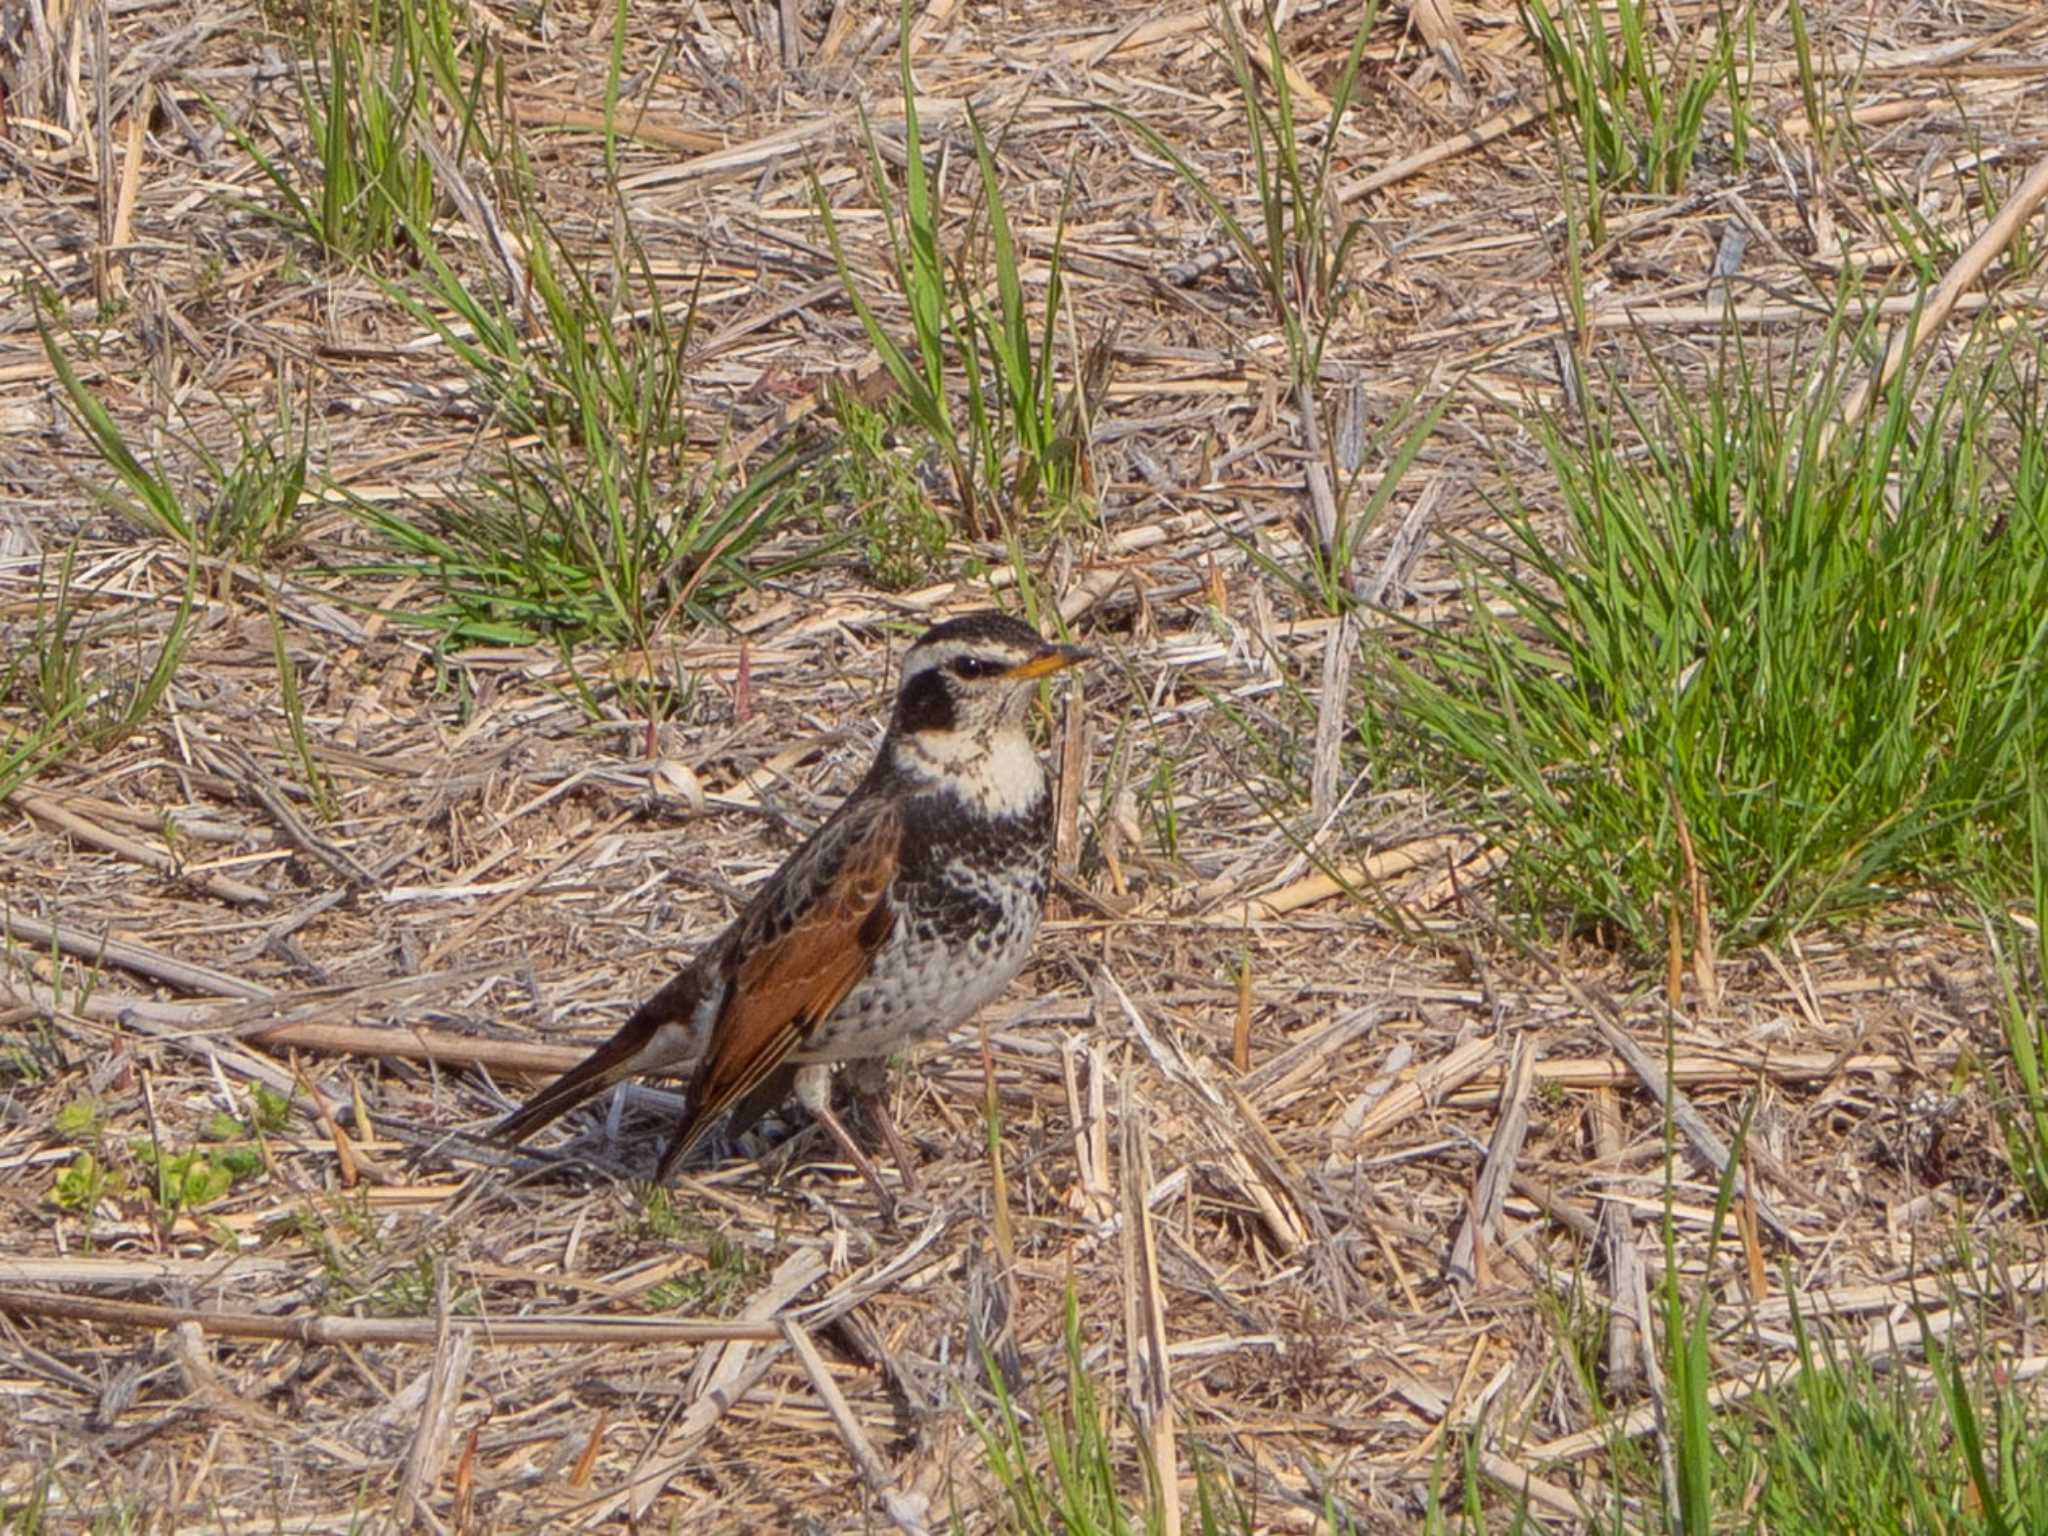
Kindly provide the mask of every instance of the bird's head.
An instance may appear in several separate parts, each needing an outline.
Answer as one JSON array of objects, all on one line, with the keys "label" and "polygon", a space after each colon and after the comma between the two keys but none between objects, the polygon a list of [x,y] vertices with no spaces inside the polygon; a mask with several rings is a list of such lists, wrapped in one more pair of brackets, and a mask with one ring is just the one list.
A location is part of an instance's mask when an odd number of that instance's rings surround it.
[{"label": "bird's head", "polygon": [[905,656],[891,728],[892,734],[919,738],[932,745],[942,735],[965,743],[978,739],[984,743],[999,731],[1020,728],[1036,680],[1089,660],[1091,654],[1076,647],[1046,642],[1020,620],[995,612],[978,612],[940,623],[918,639]]}]

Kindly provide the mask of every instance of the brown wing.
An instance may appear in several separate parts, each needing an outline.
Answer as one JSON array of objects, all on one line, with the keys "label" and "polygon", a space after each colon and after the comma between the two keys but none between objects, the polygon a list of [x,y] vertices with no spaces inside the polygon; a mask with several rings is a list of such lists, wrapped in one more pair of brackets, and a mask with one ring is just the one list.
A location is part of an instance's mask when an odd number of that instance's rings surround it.
[{"label": "brown wing", "polygon": [[880,797],[850,803],[788,869],[788,878],[749,909],[727,951],[729,967],[723,1005],[711,1029],[709,1046],[690,1087],[686,1108],[660,1163],[658,1179],[682,1161],[723,1114],[779,1069],[809,1032],[831,1015],[868,969],[873,954],[887,940],[896,919],[887,895],[897,873],[901,825],[896,804]]}]

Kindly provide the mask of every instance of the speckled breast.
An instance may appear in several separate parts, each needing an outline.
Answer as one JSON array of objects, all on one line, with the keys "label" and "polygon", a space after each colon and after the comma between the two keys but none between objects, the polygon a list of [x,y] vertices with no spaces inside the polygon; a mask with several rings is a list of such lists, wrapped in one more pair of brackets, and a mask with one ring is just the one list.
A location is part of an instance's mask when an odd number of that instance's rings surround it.
[{"label": "speckled breast", "polygon": [[1050,795],[1043,795],[1021,815],[994,817],[972,810],[948,794],[933,794],[914,801],[903,859],[891,890],[896,926],[858,984],[796,1060],[845,1059],[882,1056],[946,1031],[998,996],[1023,966],[1041,922],[1051,862]]}]

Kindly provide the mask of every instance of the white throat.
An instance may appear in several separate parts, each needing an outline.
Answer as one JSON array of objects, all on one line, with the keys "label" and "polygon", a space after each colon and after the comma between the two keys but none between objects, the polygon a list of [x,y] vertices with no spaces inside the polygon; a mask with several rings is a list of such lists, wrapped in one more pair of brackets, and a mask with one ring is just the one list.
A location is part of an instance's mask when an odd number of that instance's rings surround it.
[{"label": "white throat", "polygon": [[1035,805],[1046,789],[1045,771],[1021,725],[1004,725],[986,733],[961,730],[912,732],[901,737],[894,745],[895,764],[910,777],[946,786],[981,812],[995,816],[1021,815]]}]

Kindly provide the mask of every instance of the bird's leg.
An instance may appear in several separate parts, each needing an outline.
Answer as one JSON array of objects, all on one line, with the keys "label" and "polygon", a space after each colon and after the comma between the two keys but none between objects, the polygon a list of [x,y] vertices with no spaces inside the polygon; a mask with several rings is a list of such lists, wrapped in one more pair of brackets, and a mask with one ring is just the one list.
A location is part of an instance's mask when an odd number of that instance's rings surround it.
[{"label": "bird's leg", "polygon": [[888,1108],[886,1062],[878,1057],[853,1061],[844,1070],[849,1090],[863,1105],[875,1122],[901,1174],[905,1192],[914,1196],[923,1193],[915,1161]]},{"label": "bird's leg", "polygon": [[893,1227],[896,1223],[896,1202],[872,1161],[860,1147],[830,1105],[831,1069],[827,1064],[813,1064],[801,1068],[797,1074],[796,1086],[797,1096],[818,1123],[822,1124],[839,1144],[855,1168],[869,1183],[877,1195],[879,1212],[884,1223]]}]

